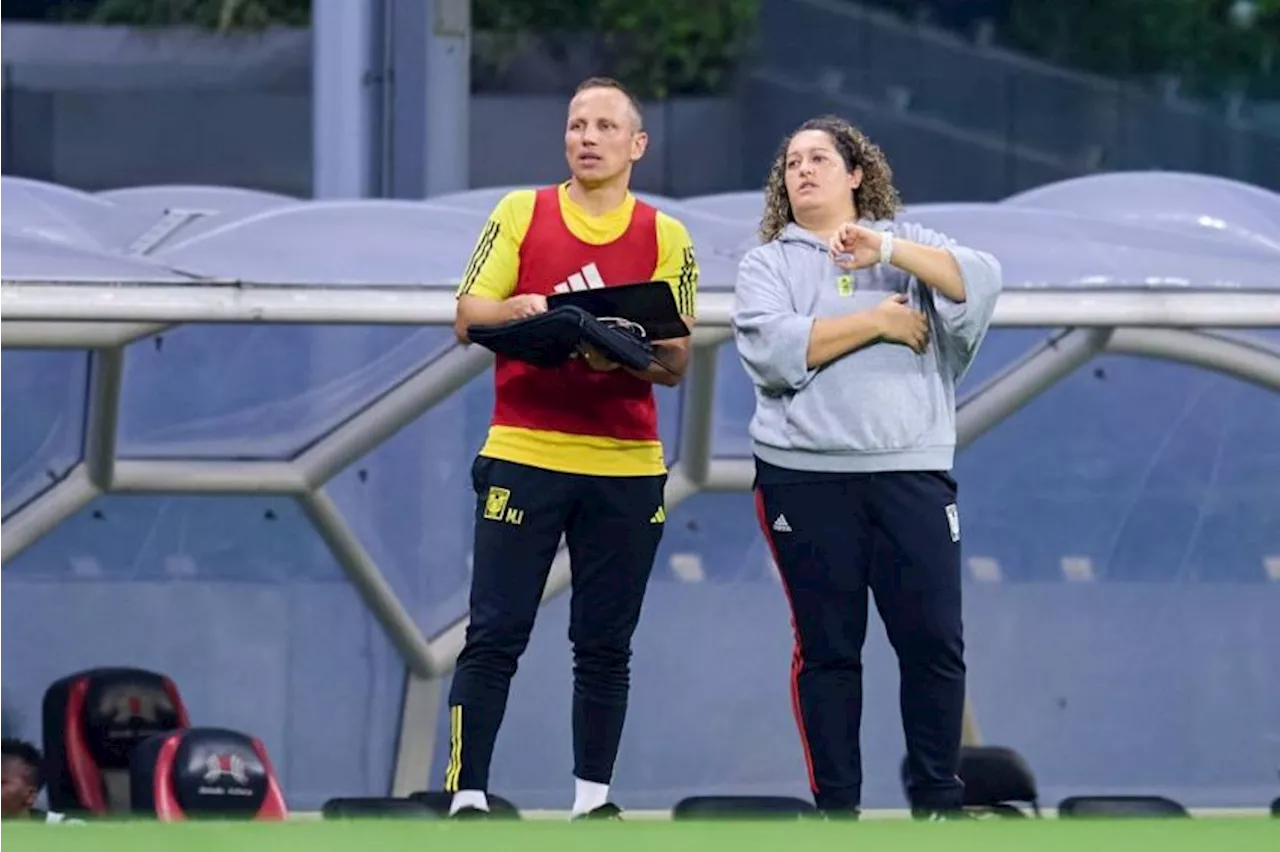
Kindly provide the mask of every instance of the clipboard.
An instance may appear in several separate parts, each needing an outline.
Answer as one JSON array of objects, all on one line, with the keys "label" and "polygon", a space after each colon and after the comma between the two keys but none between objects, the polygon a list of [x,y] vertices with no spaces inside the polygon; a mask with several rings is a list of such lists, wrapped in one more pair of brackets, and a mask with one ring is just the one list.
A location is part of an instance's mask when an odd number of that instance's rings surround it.
[{"label": "clipboard", "polygon": [[669,284],[664,281],[647,281],[550,295],[547,299],[549,309],[570,305],[580,308],[597,319],[618,318],[637,324],[643,328],[646,341],[658,341],[676,339],[690,336],[691,332],[683,321]]}]

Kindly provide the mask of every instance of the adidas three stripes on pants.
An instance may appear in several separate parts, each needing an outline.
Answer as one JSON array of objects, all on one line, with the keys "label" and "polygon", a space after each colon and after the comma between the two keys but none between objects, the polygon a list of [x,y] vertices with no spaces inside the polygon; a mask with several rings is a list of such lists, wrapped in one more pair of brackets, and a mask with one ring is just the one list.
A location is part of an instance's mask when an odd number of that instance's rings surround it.
[{"label": "adidas three stripes on pants", "polygon": [[479,456],[471,470],[477,498],[469,624],[450,690],[450,749],[444,789],[488,791],[492,754],[505,712],[510,682],[529,640],[550,568],[563,534],[569,551],[572,578],[569,634],[574,656],[572,715],[575,778],[610,784],[621,738],[629,695],[631,643],[666,520],[662,497],[667,476],[604,477],[562,473]]},{"label": "adidas three stripes on pants", "polygon": [[957,776],[965,694],[959,522],[955,480],[945,472],[814,473],[780,469],[757,460],[756,498],[759,523],[775,557],[792,612],[796,642],[792,670],[792,698],[816,805],[826,811],[857,811],[861,802],[862,653],[871,593],[899,662],[901,713],[907,748],[907,786],[914,811],[959,809],[964,791]]}]

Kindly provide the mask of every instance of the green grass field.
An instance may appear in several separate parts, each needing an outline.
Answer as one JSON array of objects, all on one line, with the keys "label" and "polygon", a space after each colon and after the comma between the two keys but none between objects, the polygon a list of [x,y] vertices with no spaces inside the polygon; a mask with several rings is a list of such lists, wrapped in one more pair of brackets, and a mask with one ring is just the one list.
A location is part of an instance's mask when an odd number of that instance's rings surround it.
[{"label": "green grass field", "polygon": [[703,823],[660,821],[621,823],[570,823],[543,821],[477,823],[419,822],[293,822],[282,824],[156,824],[130,823],[72,826],[5,824],[13,852],[92,850],[96,852],[224,852],[262,849],[274,852],[315,852],[454,849],[463,852],[520,850],[566,852],[713,850],[786,852],[788,847],[798,847],[797,852],[878,852],[1058,852],[1183,852],[1277,852],[1280,848],[1280,820],[1262,817],[1139,821],[986,820],[961,823],[918,823],[907,821],[866,821],[859,823]]}]

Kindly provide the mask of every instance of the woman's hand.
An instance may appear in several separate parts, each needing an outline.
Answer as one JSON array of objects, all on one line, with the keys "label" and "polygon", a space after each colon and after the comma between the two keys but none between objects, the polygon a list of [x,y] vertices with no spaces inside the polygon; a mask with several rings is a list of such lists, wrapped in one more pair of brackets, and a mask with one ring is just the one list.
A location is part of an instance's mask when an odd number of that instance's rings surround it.
[{"label": "woman's hand", "polygon": [[901,293],[897,293],[880,302],[874,310],[877,326],[883,338],[890,341],[905,344],[918,354],[923,353],[928,344],[929,334],[927,319],[923,313],[913,310],[907,306],[907,296]]},{"label": "woman's hand", "polygon": [[864,227],[853,222],[848,222],[840,226],[829,242],[829,251],[834,262],[841,268],[847,270],[863,269],[877,264],[880,260],[882,237],[881,232]]}]

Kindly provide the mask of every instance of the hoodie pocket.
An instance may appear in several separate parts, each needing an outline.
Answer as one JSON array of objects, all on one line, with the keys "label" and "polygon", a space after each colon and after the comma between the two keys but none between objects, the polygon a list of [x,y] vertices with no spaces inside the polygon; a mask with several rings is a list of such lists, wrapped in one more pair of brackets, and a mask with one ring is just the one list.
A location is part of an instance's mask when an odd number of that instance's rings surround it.
[{"label": "hoodie pocket", "polygon": [[898,351],[886,351],[887,344],[878,344],[875,359],[863,359],[860,353],[839,362],[816,375],[809,384],[789,400],[786,410],[786,424],[789,441],[795,449],[830,452],[880,452],[912,449],[936,445],[941,442],[940,431],[948,422],[941,410],[942,395],[937,376],[927,376],[926,360],[903,347]]}]

